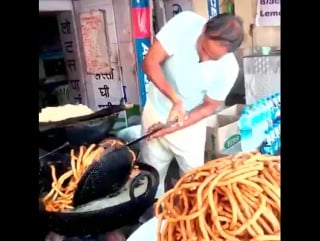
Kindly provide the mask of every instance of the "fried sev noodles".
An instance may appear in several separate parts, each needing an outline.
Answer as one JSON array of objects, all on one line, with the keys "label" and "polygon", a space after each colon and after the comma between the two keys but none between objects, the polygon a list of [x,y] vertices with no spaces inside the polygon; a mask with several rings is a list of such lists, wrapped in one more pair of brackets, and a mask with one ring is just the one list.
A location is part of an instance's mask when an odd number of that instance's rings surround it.
[{"label": "fried sev noodles", "polygon": [[[56,170],[54,165],[50,166],[51,170],[52,180],[52,188],[48,194],[42,199],[45,206],[46,211],[53,212],[58,212],[75,209],[72,205],[73,197],[78,183],[88,167],[94,162],[99,160],[102,154],[106,149],[111,148],[117,148],[122,146],[125,144],[123,142],[115,139],[107,139],[103,144],[103,146],[99,146],[95,144],[91,144],[88,148],[84,146],[80,146],[78,155],[76,155],[74,149],[71,150],[71,170],[67,171],[58,178],[57,178],[56,174]],[[136,155],[133,151],[129,149],[132,156],[132,163],[134,163],[136,159]],[[138,171],[136,166],[130,175],[136,175]]]},{"label": "fried sev noodles", "polygon": [[158,221],[157,233],[158,241],[265,241],[280,240],[280,156],[265,156],[258,153],[242,153],[236,155],[221,158],[207,162],[204,166],[190,170],[177,182],[175,186],[156,202],[155,211]]}]

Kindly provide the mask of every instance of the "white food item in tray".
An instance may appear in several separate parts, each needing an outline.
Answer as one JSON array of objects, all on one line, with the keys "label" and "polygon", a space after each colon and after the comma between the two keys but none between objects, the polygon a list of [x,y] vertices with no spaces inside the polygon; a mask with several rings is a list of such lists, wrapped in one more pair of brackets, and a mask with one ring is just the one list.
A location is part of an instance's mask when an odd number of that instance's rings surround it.
[{"label": "white food item in tray", "polygon": [[47,107],[41,110],[39,114],[39,122],[52,122],[64,120],[70,118],[78,117],[91,114],[95,112],[88,107],[88,106],[80,104],[75,105],[69,104],[65,105],[56,107]]}]

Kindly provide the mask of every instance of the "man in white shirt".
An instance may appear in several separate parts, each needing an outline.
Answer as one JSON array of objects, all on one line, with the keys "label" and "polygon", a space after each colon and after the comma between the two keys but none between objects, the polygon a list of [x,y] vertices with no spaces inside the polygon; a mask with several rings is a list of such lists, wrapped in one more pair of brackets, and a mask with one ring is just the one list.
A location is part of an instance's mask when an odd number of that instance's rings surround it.
[{"label": "man in white shirt", "polygon": [[158,33],[143,62],[143,69],[150,81],[148,88],[147,101],[142,114],[142,135],[154,128],[153,124],[160,122],[165,123],[177,120],[178,124],[160,130],[153,135],[150,140],[143,142],[141,146],[142,161],[151,165],[157,169],[160,175],[160,183],[156,198],[164,193],[164,181],[170,162],[175,158],[179,165],[180,169],[184,172],[191,168],[203,165],[204,161],[204,149],[206,137],[206,117],[210,116],[223,102],[234,84],[239,72],[238,63],[233,53],[241,44],[243,40],[243,30],[242,21],[238,17],[226,14],[221,14],[208,20],[191,11],[184,11],[172,18]]}]

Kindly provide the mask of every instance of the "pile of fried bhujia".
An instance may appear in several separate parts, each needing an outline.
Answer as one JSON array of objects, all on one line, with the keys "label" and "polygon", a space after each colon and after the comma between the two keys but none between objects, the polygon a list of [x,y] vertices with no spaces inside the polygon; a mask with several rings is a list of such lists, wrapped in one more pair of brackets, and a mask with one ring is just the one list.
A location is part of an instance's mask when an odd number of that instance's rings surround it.
[{"label": "pile of fried bhujia", "polygon": [[177,182],[173,189],[169,190],[156,204],[155,210],[158,221],[157,236],[159,241],[267,241],[280,240],[280,156],[266,156],[259,153],[242,153],[236,155],[221,158],[207,162],[204,166],[190,170]]},{"label": "pile of fried bhujia", "polygon": [[91,114],[95,112],[88,107],[88,106],[80,104],[74,105],[70,104],[66,104],[66,105],[54,107],[49,107],[43,108],[39,114],[39,122],[49,122],[60,121],[65,120],[69,118],[73,118]]},{"label": "pile of fried bhujia", "polygon": [[[125,144],[117,139],[109,139],[103,143],[99,146],[95,144],[91,144],[87,149],[84,145],[79,148],[79,152],[76,156],[74,148],[71,151],[71,169],[67,171],[57,179],[56,174],[55,166],[53,165],[50,166],[51,170],[52,180],[52,188],[50,192],[43,198],[43,202],[45,206],[46,211],[54,212],[58,212],[75,209],[72,205],[73,197],[79,181],[86,170],[94,161],[98,161],[105,150],[110,147],[117,148]],[[134,152],[129,149],[132,156],[132,163],[134,163],[136,157]],[[132,175],[134,175],[137,171],[137,167],[134,167]]]}]

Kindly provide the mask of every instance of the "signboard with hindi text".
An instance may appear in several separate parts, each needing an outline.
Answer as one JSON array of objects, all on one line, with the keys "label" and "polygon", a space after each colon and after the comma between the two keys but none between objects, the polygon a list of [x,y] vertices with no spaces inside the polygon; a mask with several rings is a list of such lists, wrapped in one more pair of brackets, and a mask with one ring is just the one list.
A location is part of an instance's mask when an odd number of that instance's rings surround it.
[{"label": "signboard with hindi text", "polygon": [[95,105],[94,109],[97,110],[104,108],[105,108],[109,105],[115,105],[120,104],[120,101],[122,97],[123,96],[121,87],[122,85],[119,79],[120,78],[118,68],[116,64],[112,64],[111,67],[111,72],[108,74],[102,74],[90,75],[91,77],[90,81],[93,89],[94,99]]},{"label": "signboard with hindi text", "polygon": [[82,103],[86,100],[82,99],[85,95],[85,91],[84,84],[80,79],[80,71],[81,65],[80,67],[79,57],[77,54],[77,44],[75,36],[75,31],[74,20],[71,12],[62,12],[57,15],[58,26],[59,26],[60,39],[64,54],[67,73],[69,84],[69,89],[71,98],[70,103]]},{"label": "signboard with hindi text", "polygon": [[266,26],[264,27],[271,26],[280,26],[280,10],[281,0],[257,0],[257,9],[256,22],[256,26]]},{"label": "signboard with hindi text", "polygon": [[106,27],[104,13],[102,10],[94,10],[86,12],[80,14],[80,19],[81,33],[84,51],[86,67],[87,74],[107,74],[111,71],[109,54],[108,51],[108,45],[106,31]]}]

